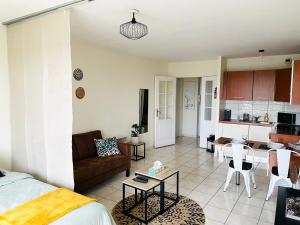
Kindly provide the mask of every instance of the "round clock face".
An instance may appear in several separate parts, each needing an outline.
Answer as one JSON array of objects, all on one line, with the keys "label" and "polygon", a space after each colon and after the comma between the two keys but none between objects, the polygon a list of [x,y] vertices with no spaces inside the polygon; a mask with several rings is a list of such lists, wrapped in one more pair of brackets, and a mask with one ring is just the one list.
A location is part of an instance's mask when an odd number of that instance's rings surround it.
[{"label": "round clock face", "polygon": [[78,87],[75,92],[76,97],[79,99],[80,99],[84,98],[85,94],[85,92],[84,88],[80,87]]},{"label": "round clock face", "polygon": [[78,68],[73,71],[73,76],[75,80],[80,81],[83,77],[83,73],[81,69]]}]

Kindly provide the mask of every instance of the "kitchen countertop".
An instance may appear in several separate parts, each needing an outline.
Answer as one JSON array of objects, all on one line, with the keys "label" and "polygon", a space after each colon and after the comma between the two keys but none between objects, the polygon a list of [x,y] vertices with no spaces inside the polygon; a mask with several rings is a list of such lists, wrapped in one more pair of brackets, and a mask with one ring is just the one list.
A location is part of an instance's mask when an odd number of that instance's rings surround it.
[{"label": "kitchen countertop", "polygon": [[231,124],[249,125],[258,126],[272,127],[273,125],[273,123],[269,124],[258,123],[253,121],[246,122],[244,121],[235,120],[231,120],[229,121],[219,121],[220,123]]}]

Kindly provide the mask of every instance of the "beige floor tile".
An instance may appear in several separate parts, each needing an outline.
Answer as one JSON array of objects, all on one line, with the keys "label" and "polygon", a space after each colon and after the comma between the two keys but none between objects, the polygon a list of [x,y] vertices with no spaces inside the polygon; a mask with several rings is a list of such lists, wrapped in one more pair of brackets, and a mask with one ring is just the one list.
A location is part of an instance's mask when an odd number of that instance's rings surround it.
[{"label": "beige floor tile", "polygon": [[260,222],[259,221],[258,225],[274,225],[274,223]]},{"label": "beige floor tile", "polygon": [[246,196],[241,196],[238,201],[238,203],[244,204],[257,207],[260,208],[262,208],[264,206],[265,200],[261,198],[259,198],[253,197],[249,198]]},{"label": "beige floor tile", "polygon": [[223,185],[216,194],[216,197],[226,198],[230,200],[230,199],[235,200],[236,200],[240,197],[240,193],[236,192],[234,192],[228,191],[224,192],[223,187]]},{"label": "beige floor tile", "polygon": [[219,222],[206,218],[205,221],[205,225],[223,225],[224,223]]},{"label": "beige floor tile", "polygon": [[270,210],[263,209],[261,214],[260,219],[259,221],[262,222],[273,223],[274,225],[275,217],[275,212]]},{"label": "beige floor tile", "polygon": [[267,200],[269,201],[265,201],[265,203],[263,207],[263,209],[269,210],[272,211],[274,211],[275,213],[276,209],[276,198],[275,200],[271,199]]},{"label": "beige floor tile", "polygon": [[221,197],[219,196],[214,196],[208,203],[208,205],[222,209],[231,210],[232,210],[237,201],[237,198],[236,200],[228,198]]},{"label": "beige floor tile", "polygon": [[246,216],[238,215],[240,214],[231,213],[225,224],[228,225],[257,225],[258,221],[257,219],[250,218]]},{"label": "beige floor tile", "polygon": [[203,207],[205,206],[212,197],[212,195],[211,194],[207,194],[195,191],[193,191],[187,196],[197,202]]},{"label": "beige floor tile", "polygon": [[241,203],[237,203],[234,207],[232,211],[233,213],[249,217],[249,218],[253,218],[258,220],[260,216],[262,209],[254,206],[242,204]]},{"label": "beige floor tile", "polygon": [[205,217],[212,220],[219,222],[225,222],[228,217],[230,213],[230,210],[221,209],[210,206],[206,206],[204,209]]},{"label": "beige floor tile", "polygon": [[213,194],[217,192],[221,186],[221,185],[212,184],[202,183],[194,189],[196,191],[208,194]]}]

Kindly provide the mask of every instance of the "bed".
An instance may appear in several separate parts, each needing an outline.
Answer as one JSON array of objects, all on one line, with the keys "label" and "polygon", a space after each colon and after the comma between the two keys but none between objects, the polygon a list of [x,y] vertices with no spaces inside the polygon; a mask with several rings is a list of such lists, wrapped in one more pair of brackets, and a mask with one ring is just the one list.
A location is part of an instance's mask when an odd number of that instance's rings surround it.
[{"label": "bed", "polygon": [[[33,199],[56,189],[57,187],[44,183],[35,179],[30,175],[22,173],[13,172],[5,171],[6,176],[0,178],[0,214],[4,213],[8,210],[12,209],[21,204],[29,201]],[[112,217],[106,208],[101,204],[94,202],[92,202],[78,208],[51,223],[51,225],[70,225],[68,224],[77,225],[116,225]]]}]

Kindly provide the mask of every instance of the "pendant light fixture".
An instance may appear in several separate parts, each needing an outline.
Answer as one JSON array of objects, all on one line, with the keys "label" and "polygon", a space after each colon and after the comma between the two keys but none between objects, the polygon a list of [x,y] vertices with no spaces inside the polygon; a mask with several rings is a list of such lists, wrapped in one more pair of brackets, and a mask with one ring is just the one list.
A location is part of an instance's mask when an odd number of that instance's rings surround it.
[{"label": "pendant light fixture", "polygon": [[139,13],[139,11],[135,9],[133,11],[132,9],[133,16],[132,20],[126,23],[121,24],[120,27],[120,33],[127,38],[132,40],[136,40],[141,38],[147,35],[148,33],[148,29],[146,25],[141,23],[137,22],[135,18],[135,15]]}]

